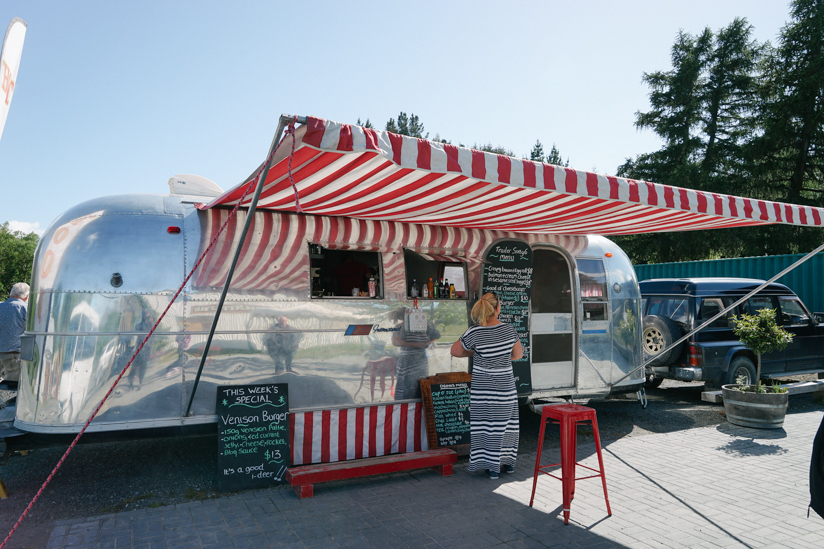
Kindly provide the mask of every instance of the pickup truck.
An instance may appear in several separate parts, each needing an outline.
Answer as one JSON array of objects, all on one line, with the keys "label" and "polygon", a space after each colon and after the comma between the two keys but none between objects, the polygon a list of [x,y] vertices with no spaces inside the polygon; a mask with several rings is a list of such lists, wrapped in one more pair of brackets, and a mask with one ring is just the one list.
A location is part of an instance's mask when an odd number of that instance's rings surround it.
[{"label": "pickup truck", "polygon": [[784,350],[762,355],[762,378],[813,373],[824,374],[824,313],[811,314],[795,293],[785,285],[773,283],[677,346],[667,349],[673,343],[764,283],[763,280],[740,278],[686,278],[682,279],[653,279],[639,282],[642,299],[644,361],[654,358],[646,365],[646,389],[657,388],[664,379],[703,381],[708,389],[718,388],[722,385],[735,383],[741,376],[746,384],[754,383],[756,356],[734,336],[731,318],[741,313],[755,314],[760,308],[776,309],[779,324],[794,335],[793,342]]}]

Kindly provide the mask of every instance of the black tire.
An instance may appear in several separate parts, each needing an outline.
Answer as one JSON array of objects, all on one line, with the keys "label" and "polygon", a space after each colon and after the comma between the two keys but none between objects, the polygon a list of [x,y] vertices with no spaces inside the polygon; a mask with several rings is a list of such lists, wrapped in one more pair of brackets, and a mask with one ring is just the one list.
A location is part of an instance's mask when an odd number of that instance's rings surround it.
[{"label": "black tire", "polygon": [[642,344],[645,361],[655,356],[653,361],[647,363],[647,367],[669,365],[681,355],[685,341],[667,350],[670,346],[682,336],[682,332],[679,326],[669,318],[656,315],[649,315],[644,317],[643,324],[643,337]]},{"label": "black tire", "polygon": [[738,376],[742,375],[746,378],[744,384],[747,385],[751,385],[756,383],[756,368],[750,357],[740,355],[733,358],[730,364],[726,377],[726,384],[736,384]]},{"label": "black tire", "polygon": [[649,390],[658,388],[664,380],[664,378],[651,373],[647,373],[644,385],[645,389]]}]

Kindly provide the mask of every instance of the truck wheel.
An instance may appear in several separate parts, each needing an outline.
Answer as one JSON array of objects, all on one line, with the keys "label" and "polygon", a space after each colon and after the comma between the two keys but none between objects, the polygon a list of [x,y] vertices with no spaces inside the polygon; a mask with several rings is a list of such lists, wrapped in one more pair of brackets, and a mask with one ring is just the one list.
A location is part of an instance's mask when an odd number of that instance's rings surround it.
[{"label": "truck wheel", "polygon": [[738,356],[733,358],[730,364],[726,379],[726,384],[736,384],[738,376],[742,376],[745,385],[750,385],[756,383],[756,371],[755,366],[751,360],[745,356]]},{"label": "truck wheel", "polygon": [[646,376],[644,386],[646,390],[654,389],[658,388],[664,380],[664,378],[651,373],[647,373]]},{"label": "truck wheel", "polygon": [[669,364],[680,356],[683,348],[684,342],[666,351],[668,347],[682,336],[681,330],[677,324],[669,318],[656,315],[649,315],[644,317],[643,324],[643,342],[644,360],[655,357],[647,366],[664,366]]}]

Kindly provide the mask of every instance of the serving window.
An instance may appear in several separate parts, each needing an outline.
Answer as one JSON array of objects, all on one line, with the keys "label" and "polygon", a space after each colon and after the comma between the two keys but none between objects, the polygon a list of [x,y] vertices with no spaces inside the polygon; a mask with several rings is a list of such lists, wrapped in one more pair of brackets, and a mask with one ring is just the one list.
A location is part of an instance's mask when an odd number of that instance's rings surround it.
[{"label": "serving window", "polygon": [[380,253],[371,251],[343,250],[326,248],[318,244],[309,244],[311,292],[312,298],[336,297],[363,298],[383,298],[383,283]]},{"label": "serving window", "polygon": [[[404,249],[404,257],[406,277],[406,294],[408,298],[429,299],[450,299],[449,287],[454,286],[454,299],[468,299],[466,264],[459,257],[443,254],[416,252]],[[432,283],[432,292],[429,285],[430,279]]]}]

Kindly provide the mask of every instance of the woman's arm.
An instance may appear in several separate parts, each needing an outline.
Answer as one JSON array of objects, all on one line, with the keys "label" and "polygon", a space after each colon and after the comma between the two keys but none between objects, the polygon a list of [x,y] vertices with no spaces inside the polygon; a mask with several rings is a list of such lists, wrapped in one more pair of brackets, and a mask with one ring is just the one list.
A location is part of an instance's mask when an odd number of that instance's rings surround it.
[{"label": "woman's arm", "polygon": [[457,357],[472,357],[474,353],[472,350],[468,351],[464,349],[462,344],[460,340],[457,340],[452,346],[450,350],[451,355]]},{"label": "woman's arm", "polygon": [[518,340],[513,347],[511,355],[511,360],[517,360],[523,357],[523,351],[522,346],[520,340]]}]

